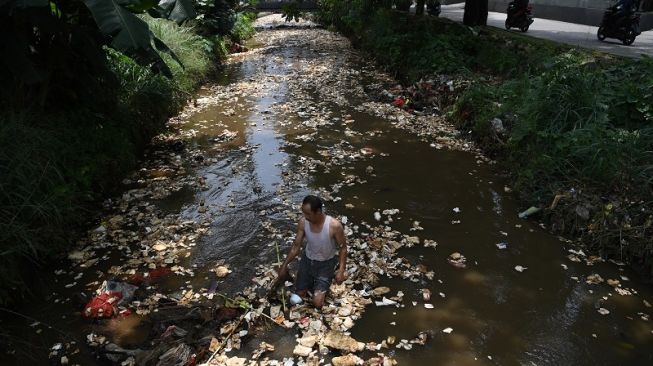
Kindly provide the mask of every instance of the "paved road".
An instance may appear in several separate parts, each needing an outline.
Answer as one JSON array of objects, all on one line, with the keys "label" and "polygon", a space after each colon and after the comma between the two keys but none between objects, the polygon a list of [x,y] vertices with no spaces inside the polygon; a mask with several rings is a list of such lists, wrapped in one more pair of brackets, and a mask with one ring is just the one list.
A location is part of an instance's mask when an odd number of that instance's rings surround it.
[{"label": "paved road", "polygon": [[[638,57],[643,53],[653,58],[653,31],[644,32],[639,36],[631,46],[624,46],[618,39],[606,39],[606,42],[598,41],[596,36],[598,27],[537,18],[537,6],[534,4],[534,14],[536,18],[533,24],[531,25],[527,34],[531,36],[565,43],[577,46],[594,49],[613,54],[631,57]],[[442,10],[441,17],[445,17],[455,21],[462,21],[464,4],[443,5]],[[506,13],[490,12],[488,18],[488,25],[500,28],[504,28]],[[520,32],[516,29],[513,29],[514,32]]]}]

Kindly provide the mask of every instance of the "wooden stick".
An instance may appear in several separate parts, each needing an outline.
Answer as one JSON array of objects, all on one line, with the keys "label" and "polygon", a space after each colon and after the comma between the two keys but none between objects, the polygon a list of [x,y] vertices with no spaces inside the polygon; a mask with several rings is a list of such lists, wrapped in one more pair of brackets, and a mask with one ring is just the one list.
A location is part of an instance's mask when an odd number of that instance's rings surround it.
[{"label": "wooden stick", "polygon": [[[243,306],[242,303],[244,303],[239,301],[238,304],[240,308],[247,310],[256,314],[262,315],[263,316],[269,319],[274,323],[283,328],[286,329],[286,327],[280,324],[274,319],[270,316],[262,312],[259,314],[260,313],[254,311],[254,309],[251,305],[247,303],[247,306]],[[216,295],[220,296],[227,300],[234,302],[236,302],[236,300],[230,298],[222,293],[216,292]]]},{"label": "wooden stick", "polygon": [[[282,302],[284,314],[287,312],[286,306],[285,295],[285,279],[282,284]],[[277,241],[275,241],[275,245],[277,257],[277,262],[280,263],[280,255],[279,246]]]},{"label": "wooden stick", "polygon": [[[238,328],[247,314],[246,312],[245,314],[241,315],[240,318],[234,327],[224,340],[220,344],[220,345],[211,356],[205,363],[208,365],[222,349],[226,345],[229,340],[234,334],[234,333]],[[267,314],[262,313],[260,314],[264,316],[269,319],[274,323],[279,326],[285,329],[285,327],[278,323]],[[235,302],[236,300],[232,299],[226,295],[216,292],[216,294],[223,297],[228,300]],[[249,310],[251,313],[253,310],[252,305],[248,304],[247,308],[241,306],[241,308]]]},{"label": "wooden stick", "polygon": [[221,351],[228,341],[233,335],[235,331],[239,326],[242,322],[245,317],[247,313],[243,314],[238,322],[223,341],[217,349],[213,353],[206,362],[207,365],[211,362],[214,357]]}]

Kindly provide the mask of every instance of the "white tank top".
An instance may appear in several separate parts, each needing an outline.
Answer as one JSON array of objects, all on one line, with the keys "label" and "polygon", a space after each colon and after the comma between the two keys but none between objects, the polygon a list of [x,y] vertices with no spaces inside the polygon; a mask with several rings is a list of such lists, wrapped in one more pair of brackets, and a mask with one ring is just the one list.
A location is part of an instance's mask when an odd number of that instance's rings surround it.
[{"label": "white tank top", "polygon": [[331,216],[327,215],[323,224],[322,230],[318,233],[313,233],[310,228],[310,223],[304,218],[304,233],[307,241],[305,249],[306,256],[311,260],[324,261],[328,260],[334,257],[337,252],[337,248],[335,240],[332,239],[330,235],[330,228]]}]

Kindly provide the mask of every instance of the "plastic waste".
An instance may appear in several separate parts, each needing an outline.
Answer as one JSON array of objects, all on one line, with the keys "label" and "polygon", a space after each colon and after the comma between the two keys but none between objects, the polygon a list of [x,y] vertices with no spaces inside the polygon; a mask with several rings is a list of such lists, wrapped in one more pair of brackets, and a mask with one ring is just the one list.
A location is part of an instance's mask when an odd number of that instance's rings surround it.
[{"label": "plastic waste", "polygon": [[521,273],[522,272],[526,270],[528,268],[520,265],[516,265],[514,268],[516,271]]},{"label": "plastic waste", "polygon": [[155,365],[160,366],[182,366],[195,365],[196,357],[192,349],[187,344],[182,343],[174,347],[171,348],[159,357],[159,362]]},{"label": "plastic waste", "polygon": [[448,263],[455,267],[460,268],[465,268],[466,266],[466,258],[458,252],[453,252],[447,259]]},{"label": "plastic waste", "polygon": [[518,214],[518,216],[521,220],[522,219],[526,218],[542,210],[540,208],[532,206],[531,207],[524,211]]},{"label": "plastic waste", "polygon": [[156,281],[172,273],[172,270],[168,267],[159,267],[144,273],[137,273],[133,275],[129,278],[128,282],[135,285],[141,285],[143,284],[148,285],[152,282]]},{"label": "plastic waste", "polygon": [[375,305],[377,306],[381,306],[396,305],[397,303],[397,302],[390,299],[388,299],[385,297],[383,297],[381,301],[375,301]]},{"label": "plastic waste", "polygon": [[299,295],[292,293],[289,299],[291,305],[295,305],[300,304],[304,301],[302,299]]},{"label": "plastic waste", "polygon": [[84,309],[83,313],[84,317],[91,318],[108,318],[113,317],[117,309],[116,309],[114,304],[120,300],[120,295],[118,294],[103,293],[91,299],[87,304]]},{"label": "plastic waste", "polygon": [[109,318],[119,314],[125,316],[131,315],[131,311],[127,310],[119,310],[118,307],[129,303],[133,297],[135,292],[138,287],[127,283],[115,281],[104,281],[98,292],[100,294],[92,298],[85,306],[83,312],[83,316],[87,318]]}]

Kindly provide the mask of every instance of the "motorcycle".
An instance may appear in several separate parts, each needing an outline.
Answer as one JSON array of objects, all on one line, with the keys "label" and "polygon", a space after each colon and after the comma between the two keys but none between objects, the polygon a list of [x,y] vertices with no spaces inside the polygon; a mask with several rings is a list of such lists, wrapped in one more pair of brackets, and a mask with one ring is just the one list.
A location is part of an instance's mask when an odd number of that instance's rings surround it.
[{"label": "motorcycle", "polygon": [[427,14],[433,16],[438,16],[441,12],[441,3],[438,1],[430,0],[426,2]]},{"label": "motorcycle", "polygon": [[615,38],[620,40],[625,45],[631,45],[635,40],[637,36],[641,34],[640,27],[640,15],[635,13],[624,15],[619,15],[620,7],[614,7],[614,6],[607,9],[604,13],[603,19],[597,33],[597,37],[600,41],[604,41],[607,38]]},{"label": "motorcycle", "polygon": [[523,32],[527,32],[530,26],[534,20],[533,18],[532,5],[523,6],[518,9],[516,1],[513,1],[508,4],[507,13],[507,17],[505,23],[505,27],[508,31],[511,28],[518,28]]}]

